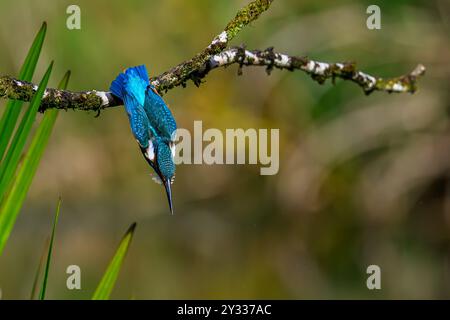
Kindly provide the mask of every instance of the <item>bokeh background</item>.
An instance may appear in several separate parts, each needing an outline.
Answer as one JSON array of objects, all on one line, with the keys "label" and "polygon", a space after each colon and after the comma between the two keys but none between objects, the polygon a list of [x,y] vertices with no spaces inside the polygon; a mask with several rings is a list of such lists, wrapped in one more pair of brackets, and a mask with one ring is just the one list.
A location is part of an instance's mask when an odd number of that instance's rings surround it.
[{"label": "bokeh background", "polygon": [[[48,299],[89,299],[125,231],[134,220],[139,226],[112,297],[119,299],[224,298],[375,298],[450,298],[450,134],[449,119],[450,41],[449,1],[354,1],[276,0],[269,11],[241,32],[232,44],[260,50],[273,45],[279,51],[330,62],[355,61],[362,70],[384,77],[402,75],[422,62],[428,69],[415,95],[378,93],[367,96],[353,83],[341,81],[319,85],[303,73],[274,70],[268,77],[263,68],[245,68],[243,76],[237,76],[237,66],[211,72],[199,89],[190,82],[186,88],[173,89],[165,96],[181,128],[192,128],[194,120],[203,120],[203,128],[280,128],[280,172],[274,176],[259,176],[259,165],[179,165],[174,190],[175,216],[169,214],[163,189],[151,180],[150,170],[136,146],[121,106],[100,113],[61,112],[33,185],[0,262],[0,287],[5,299],[28,298],[38,263],[48,237],[58,197],[63,199],[48,287]],[[153,1],[100,1],[0,0],[0,74],[16,75],[34,36],[43,21],[48,21],[48,32],[35,80],[40,78],[51,59],[56,61],[51,84],[55,86],[67,69],[72,70],[70,90],[106,89],[122,68],[145,63],[152,75],[161,73],[204,48],[247,1],[177,0]],[[65,268],[74,263],[82,269],[82,291],[67,290]],[[366,7],[377,3],[382,9],[382,30],[366,29]],[[366,268],[373,263],[382,267],[382,290],[368,291]],[[81,30],[66,29],[66,7],[72,3],[81,7]]]}]

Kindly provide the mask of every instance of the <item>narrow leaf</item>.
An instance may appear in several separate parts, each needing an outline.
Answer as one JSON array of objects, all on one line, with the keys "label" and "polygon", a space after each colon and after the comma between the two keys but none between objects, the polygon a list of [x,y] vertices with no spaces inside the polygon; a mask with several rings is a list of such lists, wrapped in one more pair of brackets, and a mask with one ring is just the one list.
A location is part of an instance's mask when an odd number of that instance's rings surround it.
[{"label": "narrow leaf", "polygon": [[[40,146],[40,148],[36,148],[30,147],[28,153],[35,153],[34,157],[40,157],[40,153],[44,151],[48,141],[59,111],[58,109],[49,109],[45,111],[42,121],[39,126],[33,139],[36,143],[32,142],[30,146]],[[36,296],[37,286],[39,279],[45,260],[45,252],[43,252],[33,283],[30,299],[34,299]],[[70,71],[67,71],[63,78],[59,83],[58,88],[63,90],[67,89],[69,78],[70,80]],[[47,243],[45,248],[49,247],[50,239],[47,239]]]},{"label": "narrow leaf", "polygon": [[136,223],[133,223],[128,230],[122,240],[115,254],[101,280],[91,300],[108,300],[113,289],[122,265],[123,261],[125,257],[132,239],[136,225]]},{"label": "narrow leaf", "polygon": [[33,282],[32,288],[30,296],[30,300],[34,300],[37,294],[37,290],[39,279],[41,274],[41,270],[43,269],[45,261],[46,261],[46,251],[45,249],[49,247],[50,240],[48,237],[47,239],[39,261],[38,268],[37,268]]},{"label": "narrow leaf", "polygon": [[52,232],[49,245],[46,263],[44,273],[42,285],[39,297],[40,300],[44,300],[47,286],[49,271],[51,261],[51,257],[53,248],[53,244],[55,235],[56,228],[58,221],[60,211],[61,203],[61,197],[58,202],[55,216],[53,224]]},{"label": "narrow leaf", "polygon": [[[0,120],[0,161],[2,160],[14,129],[22,107],[23,102],[10,100],[7,104],[4,112]],[[29,50],[19,74],[19,80],[31,81],[38,61],[45,37],[47,28],[46,22],[44,22],[36,36]]]},{"label": "narrow leaf", "polygon": [[[18,214],[35,173],[42,153],[38,153],[32,152],[33,148],[42,149],[41,141],[34,139],[30,147],[30,151],[26,154],[24,161],[10,190],[1,204],[0,211],[0,256],[12,229]],[[28,116],[22,120],[20,131],[15,134],[20,136],[16,140],[16,145],[25,141],[28,135],[36,113],[41,102],[44,91],[46,87],[52,70],[53,62],[52,62],[46,72],[36,92],[31,101]],[[4,182],[2,178],[0,185]],[[0,188],[0,196],[2,195]],[[21,155],[19,153],[17,157]]]},{"label": "narrow leaf", "polygon": [[[12,181],[17,170],[18,165],[27,140],[30,134],[31,129],[37,115],[41,100],[39,100],[39,104],[30,103],[30,105],[26,111],[16,132],[4,160],[0,164],[0,201],[2,200]],[[42,91],[41,96],[45,89],[45,88],[41,88]],[[39,93],[37,92],[33,98],[34,99]],[[53,62],[49,68],[51,70]],[[48,78],[46,82],[48,82]]]}]

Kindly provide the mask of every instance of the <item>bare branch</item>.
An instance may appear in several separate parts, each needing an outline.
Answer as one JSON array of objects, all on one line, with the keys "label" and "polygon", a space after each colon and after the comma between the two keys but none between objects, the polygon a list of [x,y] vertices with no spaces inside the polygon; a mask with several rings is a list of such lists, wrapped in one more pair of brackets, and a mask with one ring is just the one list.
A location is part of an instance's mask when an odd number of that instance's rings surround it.
[{"label": "bare branch", "polygon": [[[211,57],[206,63],[192,73],[180,78],[173,82],[171,88],[175,87],[179,81],[185,82],[194,78],[196,85],[200,85],[201,81],[211,70],[236,64],[241,68],[245,66],[265,66],[268,73],[274,68],[285,69],[290,71],[299,70],[303,71],[310,75],[313,79],[322,84],[328,79],[339,78],[352,81],[360,86],[367,95],[375,91],[381,91],[401,93],[407,92],[413,93],[417,90],[416,80],[425,73],[425,67],[420,64],[410,73],[399,77],[385,79],[380,77],[376,77],[357,70],[355,64],[347,62],[341,63],[328,63],[316,61],[303,57],[290,56],[286,54],[274,52],[272,48],[264,50],[246,50],[242,48],[231,48]],[[99,91],[73,92],[54,89],[46,89],[40,111],[50,108],[83,110],[88,111],[97,111],[107,108],[121,105],[122,101],[108,92]],[[23,101],[29,101],[38,87],[31,83],[4,76],[0,78],[0,96]],[[161,84],[166,78],[167,72],[150,80],[158,91],[161,91]]]},{"label": "bare branch", "polygon": [[220,67],[225,67],[234,64],[239,64],[241,73],[242,66],[266,66],[266,69],[269,74],[274,67],[280,69],[286,69],[290,71],[299,70],[303,71],[310,75],[313,79],[322,84],[327,80],[331,78],[334,82],[335,78],[339,78],[352,81],[360,86],[367,95],[375,91],[381,91],[401,93],[406,92],[413,93],[417,90],[416,83],[417,78],[424,75],[426,69],[423,65],[419,64],[412,72],[406,75],[398,77],[384,79],[380,77],[372,76],[356,69],[355,63],[343,62],[345,63],[330,63],[314,61],[306,57],[302,57],[290,56],[286,54],[273,52],[273,48],[269,48],[263,51],[257,50],[250,51],[243,48],[234,47],[212,57],[205,66],[204,69],[199,70],[197,76],[202,79],[210,70]]},{"label": "bare branch", "polygon": [[[47,109],[53,108],[62,109],[69,109],[89,111],[98,111],[105,108],[122,105],[122,101],[114,96],[109,92],[92,90],[83,92],[73,92],[66,90],[47,88],[44,94],[39,111],[43,112]],[[32,83],[12,78],[8,76],[2,76],[0,79],[0,97],[8,98],[13,100],[30,101],[37,90],[37,85]]]},{"label": "bare branch", "polygon": [[[216,36],[206,48],[191,59],[180,64],[158,76],[150,78],[150,81],[161,94],[177,86],[184,85],[191,79],[198,87],[204,78],[211,70],[235,64],[239,65],[240,73],[243,66],[265,66],[268,73],[274,68],[285,69],[290,71],[299,70],[304,71],[321,84],[330,79],[340,78],[345,80],[349,80],[357,84],[368,94],[374,91],[399,92],[397,93],[408,92],[413,93],[417,90],[416,79],[425,73],[424,65],[419,65],[410,73],[400,77],[384,79],[380,77],[372,76],[356,69],[355,63],[328,63],[315,61],[305,57],[290,56],[286,54],[274,52],[272,48],[264,50],[247,50],[243,47],[226,48],[228,44],[244,26],[257,19],[262,13],[268,9],[273,0],[255,0],[239,11],[234,19],[228,23],[223,32]],[[73,92],[48,88],[45,92],[40,108],[41,113],[50,108],[69,109],[99,112],[103,109],[122,105],[122,101],[109,92],[93,90],[82,92]],[[37,89],[35,84],[15,79],[8,76],[0,76],[0,97],[25,101],[30,101]]]},{"label": "bare branch", "polygon": [[[212,56],[219,53],[225,49],[230,41],[247,25],[255,20],[264,12],[268,10],[273,0],[254,0],[239,11],[233,19],[229,22],[221,33],[215,37],[209,45],[201,52],[196,55],[191,59],[183,62],[164,73],[149,80],[161,94],[175,87],[181,85],[185,86],[186,82],[190,79],[194,81],[197,85],[196,78],[193,74],[207,63]],[[122,105],[122,101],[114,96],[109,92],[93,90],[82,92],[76,92],[64,91],[53,89],[47,89],[45,93],[39,110],[42,112],[50,108],[99,111],[106,108]],[[2,76],[0,79],[0,97],[25,101],[30,101],[37,88],[34,84],[12,78],[8,76]]]},{"label": "bare branch", "polygon": [[222,32],[214,38],[210,44],[206,48],[191,59],[181,63],[168,71],[152,79],[152,83],[160,92],[164,92],[176,86],[182,85],[184,86],[187,80],[191,79],[196,83],[196,78],[191,76],[193,72],[195,72],[204,66],[212,56],[221,52],[225,49],[230,41],[247,25],[258,18],[261,14],[269,8],[273,0],[257,0],[252,2],[238,12],[233,20],[230,21]]}]

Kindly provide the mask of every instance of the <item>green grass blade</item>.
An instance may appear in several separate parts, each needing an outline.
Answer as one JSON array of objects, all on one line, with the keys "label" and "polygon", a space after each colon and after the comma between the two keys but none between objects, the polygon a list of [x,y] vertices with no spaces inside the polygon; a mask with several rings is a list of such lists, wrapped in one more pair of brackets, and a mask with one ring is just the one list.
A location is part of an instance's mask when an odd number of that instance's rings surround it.
[{"label": "green grass blade", "polygon": [[[11,143],[4,160],[0,164],[0,203],[8,187],[11,183],[17,170],[21,155],[23,151],[31,130],[33,124],[35,120],[42,97],[42,95],[47,85],[53,64],[52,62],[41,83],[45,82],[45,87],[40,85],[28,108],[25,113]],[[37,98],[39,98],[39,103],[36,103]]]},{"label": "green grass blade", "polygon": [[33,75],[38,61],[45,37],[47,29],[47,25],[44,21],[34,40],[28,54],[20,71],[20,76],[22,76],[21,80],[31,81]]},{"label": "green grass blade", "polygon": [[[0,256],[3,251],[3,249],[10,234],[18,214],[35,173],[40,159],[40,154],[33,152],[33,149],[42,149],[41,141],[37,141],[34,139],[30,147],[30,151],[26,155],[22,165],[10,190],[1,204],[0,211]],[[53,62],[52,62],[39,85],[36,93],[33,97],[29,107],[28,117],[22,120],[21,127],[16,134],[20,134],[20,139],[25,140],[27,137],[33,121],[42,99],[43,94],[48,82],[52,70]],[[3,183],[3,178],[0,182]]]},{"label": "green grass blade", "polygon": [[37,268],[33,282],[32,289],[31,288],[30,300],[34,300],[36,296],[39,279],[41,274],[41,270],[43,269],[44,264],[46,260],[45,249],[49,247],[50,240],[48,237],[44,246],[44,249],[41,255],[41,257],[39,261],[38,268]]},{"label": "green grass blade", "polygon": [[55,235],[56,228],[58,221],[60,211],[61,203],[61,197],[58,202],[55,216],[53,224],[52,232],[48,249],[48,251],[44,273],[43,280],[39,296],[39,300],[44,300],[47,286],[49,271],[51,261],[51,257],[53,248],[53,244]]},{"label": "green grass blade", "polygon": [[[14,129],[22,107],[23,102],[10,100],[7,104],[4,112],[0,120],[0,162],[3,157]],[[19,79],[27,81],[31,81],[37,64],[46,34],[47,26],[44,21],[29,50],[19,74]]]},{"label": "green grass blade", "polygon": [[[39,145],[42,147],[29,150],[36,150],[33,152],[43,152],[48,141],[59,111],[58,109],[47,109],[45,113],[34,138],[32,139],[40,142],[35,144],[32,143],[32,145]],[[33,283],[31,292],[30,299],[35,299],[37,291],[37,286],[39,279],[45,260],[45,252],[43,252],[40,261]],[[58,88],[63,90],[67,89],[69,79],[71,74],[68,70],[59,84]],[[47,239],[47,243],[45,247],[46,248],[50,246],[50,239]]]},{"label": "green grass blade", "polygon": [[133,223],[128,230],[122,240],[115,254],[101,280],[91,300],[108,300],[113,289],[122,265],[123,261],[125,257],[132,239],[136,225],[136,223]]}]

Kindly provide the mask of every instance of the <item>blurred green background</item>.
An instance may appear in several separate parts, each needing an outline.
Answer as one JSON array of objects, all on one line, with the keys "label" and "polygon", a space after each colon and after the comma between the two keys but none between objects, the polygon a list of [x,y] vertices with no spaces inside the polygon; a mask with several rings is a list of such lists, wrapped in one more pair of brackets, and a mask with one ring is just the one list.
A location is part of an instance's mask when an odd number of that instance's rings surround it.
[{"label": "blurred green background", "polygon": [[[164,190],[150,179],[150,169],[142,157],[131,134],[126,115],[121,107],[106,110],[96,119],[94,113],[61,112],[25,204],[0,261],[0,287],[5,299],[28,298],[33,278],[50,229],[58,196],[63,199],[47,296],[51,299],[79,299],[90,298],[123,233],[134,220],[139,226],[112,297],[124,299],[219,298],[450,298],[450,133],[449,120],[450,40],[449,1],[353,1],[275,0],[270,10],[241,32],[232,44],[260,50],[273,45],[277,51],[332,62],[355,60],[362,70],[384,77],[402,75],[422,62],[428,69],[415,95],[376,92],[367,97],[355,84],[338,80],[334,87],[329,81],[321,87],[302,72],[275,71],[268,77],[263,68],[245,68],[243,76],[238,77],[236,66],[211,72],[200,89],[189,83],[187,87],[174,89],[164,96],[181,127],[191,129],[195,120],[203,120],[203,128],[280,128],[280,172],[274,176],[259,176],[259,165],[179,165],[174,190],[175,216],[169,215]],[[235,0],[96,1],[0,0],[0,74],[16,75],[34,36],[43,20],[48,22],[49,29],[35,79],[40,79],[50,59],[56,62],[51,85],[55,86],[67,69],[72,70],[70,90],[106,89],[122,68],[145,63],[151,74],[159,74],[203,49],[247,1]],[[65,268],[74,263],[82,269],[82,290],[67,290]],[[366,29],[366,7],[372,3],[381,6],[382,30]],[[382,290],[368,291],[366,268],[373,263],[382,267]],[[81,30],[66,29],[66,7],[74,3],[81,7]]]}]

